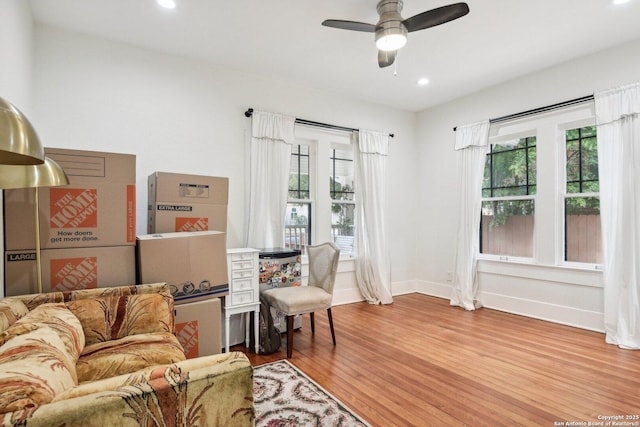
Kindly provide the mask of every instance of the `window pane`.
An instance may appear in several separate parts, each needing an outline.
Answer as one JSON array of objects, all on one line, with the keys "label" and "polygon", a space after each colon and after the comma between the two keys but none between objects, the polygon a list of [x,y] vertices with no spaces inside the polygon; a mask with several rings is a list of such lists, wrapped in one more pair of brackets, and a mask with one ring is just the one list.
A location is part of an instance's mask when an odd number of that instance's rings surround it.
[{"label": "window pane", "polygon": [[599,199],[596,197],[573,197],[565,199],[565,261],[592,263],[602,263],[601,242],[601,229]]},{"label": "window pane", "polygon": [[354,200],[354,177],[353,154],[352,150],[344,150],[332,149],[330,160],[330,197],[334,200]]},{"label": "window pane", "polygon": [[[579,145],[578,141],[573,141],[567,140],[566,145],[566,170],[567,182],[578,182],[580,178],[580,154]],[[574,132],[569,130],[566,135],[569,135],[569,132]]]},{"label": "window pane", "polygon": [[519,200],[517,201],[493,201],[483,202],[482,209],[480,245],[480,253],[487,254],[521,257],[533,257],[534,206],[534,200]]},{"label": "window pane", "polygon": [[483,181],[483,197],[500,197],[520,195],[533,195],[536,191],[536,137],[528,137],[520,139],[516,144],[493,144],[486,160]]},{"label": "window pane", "polygon": [[581,149],[582,151],[582,168],[583,180],[598,180],[598,168],[597,145],[596,137],[591,137],[582,139]]},{"label": "window pane", "polygon": [[[537,171],[536,152],[536,148],[534,147],[527,150],[528,160],[528,185],[533,187],[536,183]],[[535,188],[531,190],[528,194],[536,194]]]},{"label": "window pane", "polygon": [[567,178],[566,187],[566,192],[569,194],[575,193],[594,192],[599,192],[597,146],[596,129],[595,125],[566,131],[566,174]]},{"label": "window pane", "polygon": [[333,241],[341,250],[341,254],[351,254],[353,249],[354,237],[354,218],[355,204],[351,203],[332,203],[332,224],[331,228]]},{"label": "window pane", "polygon": [[309,182],[309,164],[310,160],[309,151],[309,146],[303,145],[295,145],[292,149],[289,179],[289,198],[296,199],[310,199]]},{"label": "window pane", "polygon": [[311,236],[310,232],[311,228],[310,203],[288,203],[285,218],[285,234],[284,239],[286,248],[298,249],[305,253],[305,249],[311,240]]}]

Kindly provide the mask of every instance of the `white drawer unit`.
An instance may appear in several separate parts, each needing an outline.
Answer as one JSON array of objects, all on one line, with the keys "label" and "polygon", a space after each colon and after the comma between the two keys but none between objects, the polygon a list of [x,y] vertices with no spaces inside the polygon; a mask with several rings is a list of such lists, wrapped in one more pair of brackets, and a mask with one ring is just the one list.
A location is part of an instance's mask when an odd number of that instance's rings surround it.
[{"label": "white drawer unit", "polygon": [[255,312],[254,319],[254,334],[255,350],[258,354],[259,342],[259,337],[258,316],[260,304],[259,299],[259,263],[258,259],[259,251],[255,249],[247,248],[237,248],[233,249],[227,249],[227,257],[229,280],[229,293],[225,298],[225,351],[229,353],[229,339],[230,315],[244,313],[246,317],[245,342],[246,346],[249,347],[249,321],[251,312]]}]

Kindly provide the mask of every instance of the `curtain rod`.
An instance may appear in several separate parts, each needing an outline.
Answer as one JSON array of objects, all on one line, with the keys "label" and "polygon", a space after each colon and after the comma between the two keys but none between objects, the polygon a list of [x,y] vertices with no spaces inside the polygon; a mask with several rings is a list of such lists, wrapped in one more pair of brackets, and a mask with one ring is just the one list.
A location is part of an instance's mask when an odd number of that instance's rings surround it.
[{"label": "curtain rod", "polygon": [[[358,129],[335,125],[318,122],[304,119],[296,118],[295,121],[296,124],[299,124],[312,126],[338,130],[349,132],[358,132]],[[250,108],[243,114],[248,118],[252,116],[254,109]],[[388,137],[392,138],[394,137],[394,133],[390,133]]]},{"label": "curtain rod", "polygon": [[[594,99],[594,95],[589,95],[550,105],[529,110],[504,116],[488,120],[490,124],[493,124],[525,117],[532,115],[555,110],[561,108],[586,102],[593,101]],[[454,132],[458,129],[454,126],[453,130]]]}]

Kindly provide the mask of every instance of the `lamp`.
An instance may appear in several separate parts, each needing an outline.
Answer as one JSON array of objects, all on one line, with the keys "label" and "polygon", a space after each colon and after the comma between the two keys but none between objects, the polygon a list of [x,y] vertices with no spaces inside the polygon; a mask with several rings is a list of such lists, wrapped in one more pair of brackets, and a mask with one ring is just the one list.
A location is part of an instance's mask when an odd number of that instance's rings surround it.
[{"label": "lamp", "polygon": [[0,189],[34,188],[35,194],[34,202],[35,210],[36,259],[36,268],[38,292],[42,293],[42,278],[40,252],[40,236],[38,187],[48,187],[66,185],[69,183],[68,177],[62,168],[54,161],[48,157],[44,157],[44,163],[37,165],[10,165],[0,164]]},{"label": "lamp", "polygon": [[35,165],[44,163],[44,151],[37,134],[29,121],[17,108],[7,101],[0,97],[0,164],[21,165]]}]

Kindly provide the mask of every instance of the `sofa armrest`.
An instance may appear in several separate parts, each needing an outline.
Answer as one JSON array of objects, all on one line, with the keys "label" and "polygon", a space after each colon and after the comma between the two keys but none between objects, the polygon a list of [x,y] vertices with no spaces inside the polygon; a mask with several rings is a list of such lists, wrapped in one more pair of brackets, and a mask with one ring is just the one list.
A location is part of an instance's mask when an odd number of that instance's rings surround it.
[{"label": "sofa armrest", "polygon": [[156,367],[134,373],[96,382],[94,387],[102,383],[107,389],[87,393],[63,400],[57,400],[33,410],[26,410],[5,414],[3,421],[4,425],[48,426],[52,425],[83,426],[94,426],[117,425],[121,426],[160,425],[216,425],[239,426],[255,425],[255,416],[253,398],[253,368],[244,354],[234,353],[209,356]]}]

